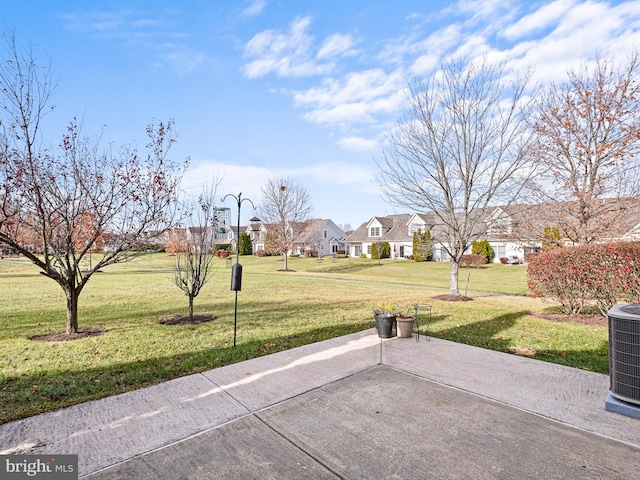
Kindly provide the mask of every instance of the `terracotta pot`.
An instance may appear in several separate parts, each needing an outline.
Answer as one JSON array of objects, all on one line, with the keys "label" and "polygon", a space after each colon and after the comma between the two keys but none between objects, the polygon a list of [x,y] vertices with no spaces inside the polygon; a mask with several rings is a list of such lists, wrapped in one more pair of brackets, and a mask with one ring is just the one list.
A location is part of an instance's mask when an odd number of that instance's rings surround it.
[{"label": "terracotta pot", "polygon": [[414,316],[396,316],[397,328],[397,336],[400,338],[410,338],[412,335],[414,324],[416,317]]}]

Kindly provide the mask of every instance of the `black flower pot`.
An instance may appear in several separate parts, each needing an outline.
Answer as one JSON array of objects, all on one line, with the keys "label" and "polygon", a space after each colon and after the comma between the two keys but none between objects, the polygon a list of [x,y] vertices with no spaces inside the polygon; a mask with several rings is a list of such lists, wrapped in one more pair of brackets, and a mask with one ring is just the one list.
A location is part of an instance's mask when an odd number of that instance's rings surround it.
[{"label": "black flower pot", "polygon": [[396,319],[396,315],[384,314],[374,314],[374,319],[375,317],[377,331],[380,338],[390,338],[394,335],[392,335],[393,324]]}]

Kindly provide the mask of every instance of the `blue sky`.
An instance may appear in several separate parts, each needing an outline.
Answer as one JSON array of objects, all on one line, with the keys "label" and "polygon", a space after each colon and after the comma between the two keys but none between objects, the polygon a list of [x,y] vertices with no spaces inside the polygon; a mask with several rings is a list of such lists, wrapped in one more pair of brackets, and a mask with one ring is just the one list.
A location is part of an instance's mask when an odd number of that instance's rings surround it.
[{"label": "blue sky", "polygon": [[[306,1],[284,0],[125,0],[109,1],[3,0],[2,29],[15,31],[21,44],[32,45],[39,58],[49,59],[57,78],[56,110],[49,116],[44,140],[55,141],[73,116],[84,118],[86,130],[96,132],[106,125],[103,137],[117,144],[145,143],[144,130],[151,119],[174,119],[180,136],[171,156],[178,161],[190,156],[192,164],[182,183],[186,192],[197,192],[211,177],[222,177],[219,195],[242,193],[257,205],[261,200],[260,185],[273,176],[289,176],[309,190],[313,205],[313,216],[356,227],[373,216],[407,212],[383,201],[372,179],[384,145],[384,135],[404,111],[406,82],[416,76],[430,77],[444,57],[458,53],[474,58],[484,55],[507,62],[509,69],[535,68],[535,81],[560,79],[570,67],[592,60],[598,50],[622,59],[640,44],[640,1],[609,1],[461,0],[457,2],[430,0],[383,1],[379,0]],[[243,204],[243,223],[254,213]]]}]

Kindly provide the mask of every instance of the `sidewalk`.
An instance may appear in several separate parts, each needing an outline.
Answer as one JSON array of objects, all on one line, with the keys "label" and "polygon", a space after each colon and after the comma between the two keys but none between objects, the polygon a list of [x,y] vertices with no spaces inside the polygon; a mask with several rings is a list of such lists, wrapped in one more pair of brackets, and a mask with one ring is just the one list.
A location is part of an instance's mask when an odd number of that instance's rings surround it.
[{"label": "sidewalk", "polygon": [[604,410],[609,384],[608,376],[436,339],[379,339],[373,329],[174,380],[144,389],[75,406],[0,426],[0,452],[79,454],[80,477],[101,479],[315,478],[634,478],[640,470],[640,420]]}]

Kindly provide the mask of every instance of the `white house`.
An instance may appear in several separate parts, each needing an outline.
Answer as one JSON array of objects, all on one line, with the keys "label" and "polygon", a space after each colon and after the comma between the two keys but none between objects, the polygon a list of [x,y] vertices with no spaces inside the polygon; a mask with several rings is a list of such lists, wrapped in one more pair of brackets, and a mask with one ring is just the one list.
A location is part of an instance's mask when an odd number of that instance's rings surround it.
[{"label": "white house", "polygon": [[[435,213],[425,213],[403,214],[380,217],[372,217],[368,222],[364,223],[348,237],[349,255],[353,257],[365,255],[370,258],[372,244],[378,242],[388,242],[391,250],[391,258],[399,259],[411,257],[413,253],[413,235],[418,232],[431,232],[433,255],[433,261],[449,261],[449,255],[447,251],[447,229]],[[520,239],[516,240],[513,235],[517,220],[501,208],[487,210],[486,219],[479,225],[479,232],[477,240],[488,240],[495,253],[494,262],[500,262],[500,257],[516,256],[523,260],[524,254],[537,249],[540,244]],[[470,246],[467,253],[471,253]]]},{"label": "white house", "polygon": [[[501,258],[516,257],[523,262],[527,253],[540,251],[545,227],[555,227],[561,231],[565,228],[571,228],[571,220],[562,215],[564,210],[562,204],[548,204],[546,205],[515,205],[494,207],[471,213],[479,216],[481,221],[476,224],[475,240],[487,240],[494,250],[494,263],[499,263]],[[434,212],[373,217],[358,228],[347,239],[350,257],[358,257],[362,255],[370,256],[372,243],[387,242],[391,245],[391,258],[405,258],[413,255],[413,234],[419,231],[431,233],[433,248],[433,260],[438,261],[449,261],[447,250],[447,228]],[[609,209],[612,213],[601,220],[607,224],[608,237],[604,240],[640,240],[640,201],[636,199],[626,199]],[[611,205],[612,200],[602,201],[605,206]],[[561,225],[557,225],[557,218],[563,219]],[[471,253],[471,247],[464,253]]]},{"label": "white house", "polygon": [[389,242],[391,249],[391,254],[393,258],[403,258],[412,254],[412,235],[409,234],[409,227],[408,222],[411,215],[408,214],[393,215],[376,217],[372,217],[369,221],[364,223],[350,234],[347,239],[349,251],[349,256],[354,257],[366,256],[370,258],[371,254],[372,244],[380,242]]},{"label": "white house", "polygon": [[310,256],[322,256],[342,253],[346,253],[346,234],[331,219],[313,219],[305,222],[300,226],[299,232],[294,237],[292,253]]}]

